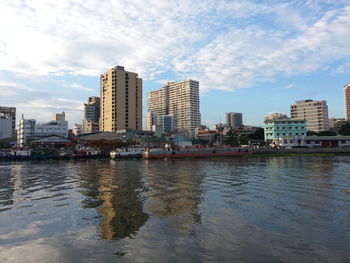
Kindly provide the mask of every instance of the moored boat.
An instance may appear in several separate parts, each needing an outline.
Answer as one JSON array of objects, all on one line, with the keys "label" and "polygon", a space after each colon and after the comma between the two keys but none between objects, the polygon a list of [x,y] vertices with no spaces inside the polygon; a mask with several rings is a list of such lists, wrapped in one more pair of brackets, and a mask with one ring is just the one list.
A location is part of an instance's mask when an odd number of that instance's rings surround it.
[{"label": "moored boat", "polygon": [[115,158],[142,158],[143,156],[144,148],[126,148],[124,149],[118,149],[110,152],[110,157],[114,159]]}]

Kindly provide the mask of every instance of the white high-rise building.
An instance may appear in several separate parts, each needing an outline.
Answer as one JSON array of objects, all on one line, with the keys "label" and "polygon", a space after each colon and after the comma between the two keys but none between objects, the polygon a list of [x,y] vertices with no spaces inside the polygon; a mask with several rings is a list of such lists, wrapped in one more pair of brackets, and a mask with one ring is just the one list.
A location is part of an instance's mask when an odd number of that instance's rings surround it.
[{"label": "white high-rise building", "polygon": [[179,131],[187,131],[190,137],[195,137],[195,130],[201,123],[199,101],[199,82],[194,80],[188,80],[181,82],[170,82],[160,89],[148,93],[148,110],[159,115],[172,115],[174,119],[174,127]]},{"label": "white high-rise building", "polygon": [[344,86],[344,101],[345,113],[345,117],[347,121],[350,121],[350,83],[349,83]]}]

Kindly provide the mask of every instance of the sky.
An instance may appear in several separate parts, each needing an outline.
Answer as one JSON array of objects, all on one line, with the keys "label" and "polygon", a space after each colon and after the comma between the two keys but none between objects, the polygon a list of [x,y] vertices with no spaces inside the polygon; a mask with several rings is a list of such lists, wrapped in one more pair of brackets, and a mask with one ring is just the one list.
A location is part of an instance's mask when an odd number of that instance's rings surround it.
[{"label": "sky", "polygon": [[329,108],[329,117],[344,117],[343,86],[350,81],[350,0],[277,0],[264,1],[244,0],[180,0],[176,1],[150,0],[145,1],[137,0],[63,0],[59,1],[45,0],[1,0],[0,7],[0,106],[16,106],[18,119],[23,113],[25,118],[33,118],[39,121],[50,121],[53,113],[65,111],[68,124],[81,123],[83,116],[83,104],[89,96],[99,96],[99,75],[119,64],[128,71],[137,72],[143,80],[143,114],[147,109],[147,92],[161,87],[166,81],[198,80],[200,84],[200,106],[202,123],[211,127],[216,123],[225,122],[225,112],[242,112],[244,124],[261,126],[265,115],[274,112],[289,114],[289,105],[303,99],[326,100]]}]

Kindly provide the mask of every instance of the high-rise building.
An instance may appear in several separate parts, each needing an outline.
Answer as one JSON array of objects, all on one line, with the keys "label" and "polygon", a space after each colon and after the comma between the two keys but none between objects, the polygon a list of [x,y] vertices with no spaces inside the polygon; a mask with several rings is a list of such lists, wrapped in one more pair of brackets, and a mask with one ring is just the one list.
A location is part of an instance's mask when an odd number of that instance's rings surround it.
[{"label": "high-rise building", "polygon": [[235,129],[243,125],[243,122],[242,113],[228,112],[230,113],[226,113],[226,124],[233,129]]},{"label": "high-rise building", "polygon": [[159,115],[172,115],[174,119],[174,127],[179,131],[187,131],[190,137],[195,137],[195,130],[201,123],[199,104],[199,82],[194,80],[189,80],[181,82],[169,82],[159,90],[148,92],[148,110]]},{"label": "high-rise building", "polygon": [[89,97],[87,102],[85,103],[84,104],[84,118],[89,121],[93,122],[98,123],[100,118],[100,98],[98,97],[92,96],[94,97]]},{"label": "high-rise building", "polygon": [[346,120],[350,121],[350,83],[349,83],[344,86],[344,100],[345,112],[345,116]]},{"label": "high-rise building", "polygon": [[105,73],[100,76],[100,131],[114,131],[127,129],[138,130],[142,130],[142,79],[138,77],[137,73],[125,71],[124,67],[120,66],[115,67],[110,69]]},{"label": "high-rise building", "polygon": [[14,107],[8,107],[0,106],[0,117],[4,119],[7,118],[5,119],[11,118],[12,121],[11,126],[11,130],[12,132],[10,137],[16,135],[16,108]]},{"label": "high-rise building", "polygon": [[84,134],[88,133],[97,132],[99,131],[100,109],[100,98],[98,97],[92,96],[94,97],[89,97],[87,102],[85,103],[84,104],[84,118],[82,128],[82,133]]},{"label": "high-rise building", "polygon": [[148,92],[147,97],[148,111],[156,114],[163,115],[167,115],[169,112],[169,90],[167,86],[165,86],[160,89],[153,91]]},{"label": "high-rise building", "polygon": [[308,131],[313,131],[317,132],[329,130],[328,107],[326,101],[322,100],[317,101],[309,100],[302,100],[297,102],[294,104],[290,105],[291,117],[293,119],[306,119],[306,126]]}]

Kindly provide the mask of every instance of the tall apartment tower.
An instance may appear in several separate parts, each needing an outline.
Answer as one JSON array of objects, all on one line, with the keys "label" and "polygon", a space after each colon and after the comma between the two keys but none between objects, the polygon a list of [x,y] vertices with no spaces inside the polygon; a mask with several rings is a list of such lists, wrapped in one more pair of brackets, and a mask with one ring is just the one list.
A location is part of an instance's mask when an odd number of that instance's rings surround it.
[{"label": "tall apartment tower", "polygon": [[12,119],[11,128],[12,132],[11,136],[15,136],[16,134],[16,108],[14,107],[8,107],[0,106],[0,117],[3,119],[7,119],[11,118]]},{"label": "tall apartment tower", "polygon": [[350,83],[349,83],[344,86],[344,98],[345,114],[345,119],[348,121],[350,121]]},{"label": "tall apartment tower", "polygon": [[174,129],[187,131],[190,137],[195,136],[195,130],[201,123],[199,104],[199,82],[194,80],[186,80],[188,81],[176,82],[169,82],[159,90],[148,92],[148,111],[161,115],[173,115],[174,121]]},{"label": "tall apartment tower", "polygon": [[168,86],[165,86],[160,89],[153,91],[148,92],[147,97],[148,111],[159,115],[165,115],[169,114],[169,90]]},{"label": "tall apartment tower", "polygon": [[291,117],[293,119],[306,119],[306,126],[308,131],[313,131],[317,132],[329,130],[328,107],[326,101],[322,100],[317,101],[309,100],[302,100],[297,102],[294,104],[290,105]]},{"label": "tall apartment tower", "polygon": [[142,130],[142,79],[138,77],[137,73],[125,71],[124,67],[120,66],[115,67],[110,69],[105,73],[100,76],[100,131],[109,131],[114,132],[114,131],[127,129],[138,130]]},{"label": "tall apartment tower", "polygon": [[243,122],[242,113],[228,112],[230,113],[226,113],[226,122],[227,126],[232,127],[230,128],[235,129],[243,125]]}]

